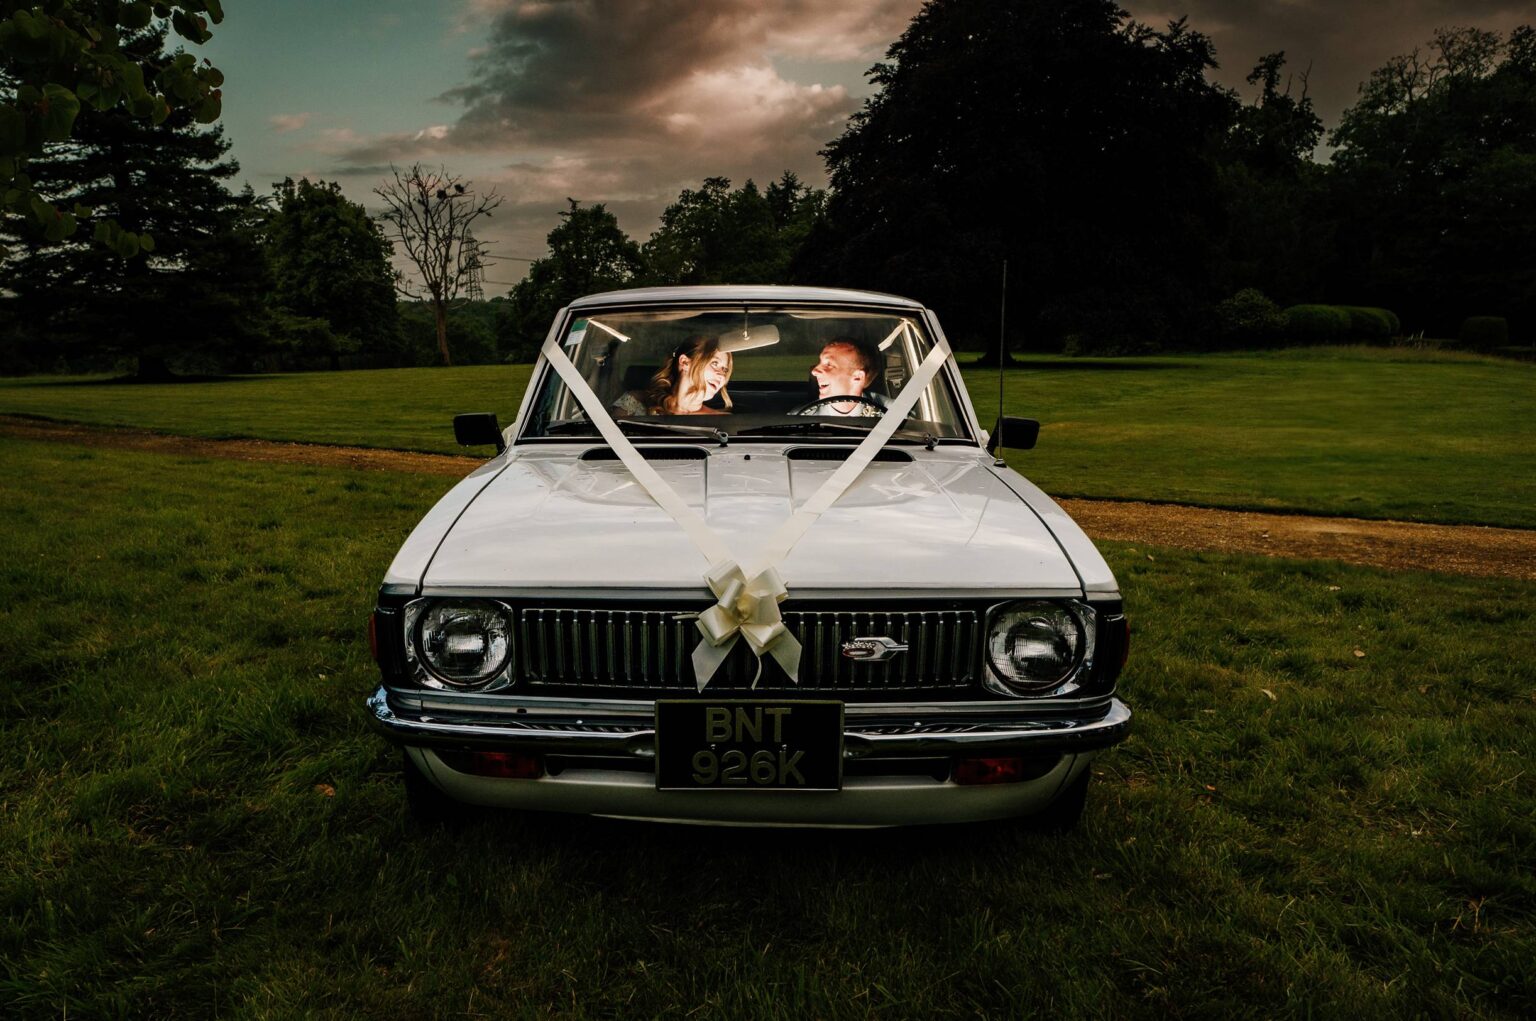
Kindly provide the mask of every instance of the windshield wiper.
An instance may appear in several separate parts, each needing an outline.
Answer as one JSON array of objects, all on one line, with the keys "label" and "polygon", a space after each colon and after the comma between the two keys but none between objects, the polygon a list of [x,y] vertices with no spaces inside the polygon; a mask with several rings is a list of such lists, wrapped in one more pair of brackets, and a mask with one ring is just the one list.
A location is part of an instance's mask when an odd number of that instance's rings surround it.
[{"label": "windshield wiper", "polygon": [[[824,430],[867,434],[878,420],[873,418],[868,419],[869,425],[851,422],[834,421],[821,418],[806,418],[800,421],[755,427],[738,431],[736,435],[740,436],[755,435],[767,435],[780,432],[803,432]],[[920,441],[927,443],[934,438],[928,432],[907,428],[897,428],[891,436]]]},{"label": "windshield wiper", "polygon": [[[644,431],[681,435],[703,435],[716,439],[722,447],[728,445],[730,433],[713,427],[648,421],[634,418],[615,418],[615,424],[623,431]],[[548,435],[567,435],[585,433],[598,433],[594,425],[585,419],[570,419],[550,424],[544,432]]]}]

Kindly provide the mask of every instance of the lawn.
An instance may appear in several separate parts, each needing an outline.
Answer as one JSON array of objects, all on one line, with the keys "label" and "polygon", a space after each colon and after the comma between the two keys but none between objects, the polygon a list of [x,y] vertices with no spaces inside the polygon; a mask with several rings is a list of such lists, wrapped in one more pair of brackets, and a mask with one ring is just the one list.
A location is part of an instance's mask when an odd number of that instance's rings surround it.
[{"label": "lawn", "polygon": [[[1039,359],[1008,375],[1006,409],[1044,422],[1038,450],[1009,460],[1054,495],[1127,498],[1245,509],[1300,511],[1371,518],[1536,527],[1536,365],[1460,354],[1390,349],[1294,349],[1256,355],[1141,359]],[[970,371],[966,379],[983,421],[991,421],[997,406],[996,375]]]},{"label": "lawn", "polygon": [[[1455,354],[1388,349],[1302,349],[1237,356],[1122,359],[1038,358],[1007,374],[1006,410],[1044,422],[1039,448],[1009,459],[1054,495],[1177,501],[1211,506],[1536,528],[1536,365]],[[42,378],[0,380],[0,411],[207,436],[241,436],[452,452],[451,416],[462,411],[495,410],[506,423],[515,413],[529,376],[526,365],[256,376],[208,383],[148,386]],[[966,378],[984,423],[996,417],[996,374],[971,369]]]},{"label": "lawn", "polygon": [[221,438],[243,437],[453,453],[465,452],[454,441],[451,420],[457,412],[496,411],[505,425],[516,415],[532,366],[518,365],[304,373],[227,377],[209,382],[161,384],[122,384],[100,377],[31,377],[0,379],[0,413],[27,414],[62,420],[118,426],[134,426],[168,433]]},{"label": "lawn", "polygon": [[0,439],[0,506],[12,526],[0,577],[0,742],[0,1014],[9,1017],[500,1017],[555,1012],[577,1017],[1160,1016],[1532,1016],[1536,949],[1536,697],[1536,584],[1106,545],[1137,628],[1123,695],[1136,711],[1132,739],[1100,760],[1083,828],[1067,837],[1036,837],[1006,826],[867,834],[736,831],[498,815],[457,832],[421,832],[403,819],[396,757],[365,725],[362,700],[376,682],[362,633],[373,590],[396,544],[446,483],[440,478],[139,454]]}]

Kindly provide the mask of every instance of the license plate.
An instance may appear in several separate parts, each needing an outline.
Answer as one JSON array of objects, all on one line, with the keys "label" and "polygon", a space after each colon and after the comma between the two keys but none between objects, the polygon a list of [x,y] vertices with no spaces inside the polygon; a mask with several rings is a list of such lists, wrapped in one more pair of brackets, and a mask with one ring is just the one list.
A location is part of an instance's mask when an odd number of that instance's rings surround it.
[{"label": "license plate", "polygon": [[837,790],[842,785],[843,704],[835,701],[768,702],[751,700],[657,700],[656,705],[656,782],[658,789]]}]

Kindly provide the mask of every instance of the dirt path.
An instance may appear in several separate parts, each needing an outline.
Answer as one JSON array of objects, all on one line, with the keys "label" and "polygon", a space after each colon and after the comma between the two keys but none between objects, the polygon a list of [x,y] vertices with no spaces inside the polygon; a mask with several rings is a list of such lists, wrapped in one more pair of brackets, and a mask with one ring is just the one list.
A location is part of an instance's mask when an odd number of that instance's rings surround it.
[{"label": "dirt path", "polygon": [[[1108,500],[1064,499],[1061,504],[1093,538],[1193,549],[1298,558],[1326,558],[1390,569],[1417,569],[1536,580],[1536,530],[1443,525],[1207,509],[1197,507]],[[0,436],[174,454],[292,463],[382,471],[407,471],[456,477],[465,474],[477,460],[455,456],[259,440],[217,440],[0,416]]]}]

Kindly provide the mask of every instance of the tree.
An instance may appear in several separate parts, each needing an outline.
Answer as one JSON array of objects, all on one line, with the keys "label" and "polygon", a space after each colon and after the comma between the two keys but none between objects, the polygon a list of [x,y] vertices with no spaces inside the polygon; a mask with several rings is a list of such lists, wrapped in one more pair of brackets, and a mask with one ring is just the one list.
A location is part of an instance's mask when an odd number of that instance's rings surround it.
[{"label": "tree", "polygon": [[1057,345],[1072,337],[1080,348],[1126,349],[1174,336],[1202,299],[1210,297],[1210,235],[1217,217],[1214,152],[1231,121],[1235,100],[1204,78],[1215,59],[1209,39],[1178,21],[1159,32],[1135,23],[1110,0],[1030,0],[1001,4],[978,0],[930,0],[869,76],[877,90],[824,152],[833,190],[803,271],[825,280],[912,294],[941,309],[958,339],[994,348],[1002,261],[1010,265],[1007,307],[1014,328]]},{"label": "tree", "polygon": [[556,312],[575,298],[587,294],[632,285],[641,268],[640,248],[621,230],[615,217],[601,203],[584,209],[576,199],[568,199],[570,209],[560,212],[561,223],[548,234],[549,256],[533,261],[524,279],[510,291],[509,331],[521,343],[511,352],[514,357],[525,357],[533,353]]},{"label": "tree", "polygon": [[1307,94],[1307,75],[1301,75],[1299,97],[1292,95],[1292,81],[1288,78],[1282,90],[1280,83],[1285,64],[1285,52],[1279,51],[1262,56],[1245,80],[1250,85],[1260,85],[1260,92],[1254,103],[1238,108],[1227,147],[1234,157],[1254,170],[1267,173],[1293,173],[1307,162],[1323,136],[1323,124]]},{"label": "tree", "polygon": [[379,217],[388,239],[399,244],[421,278],[419,283],[400,278],[396,287],[402,295],[417,300],[425,299],[433,310],[440,356],[445,366],[452,363],[447,341],[447,310],[479,264],[483,248],[470,231],[475,221],[501,204],[502,199],[493,192],[478,196],[466,181],[442,168],[435,172],[425,171],[419,163],[402,172],[391,166],[393,180],[375,189],[387,208]]},{"label": "tree", "polygon": [[787,172],[763,194],[751,180],[732,192],[728,178],[708,177],[698,190],[685,189],[662,213],[661,223],[643,248],[646,279],[659,284],[754,283],[788,283],[790,267],[823,204],[825,193],[805,187],[792,172]]},{"label": "tree", "polygon": [[1509,318],[1513,332],[1529,336],[1536,327],[1536,253],[1529,240],[1536,235],[1536,31],[1524,25],[1505,38],[1476,29],[1441,29],[1424,48],[1388,61],[1362,86],[1360,100],[1344,114],[1331,140],[1336,147],[1331,174],[1342,228],[1339,285],[1350,301],[1384,305],[1399,311],[1408,330],[1431,330],[1448,337],[1468,315],[1494,315]]},{"label": "tree", "polygon": [[812,234],[825,215],[827,191],[810,187],[802,183],[796,174],[786,170],[779,179],[768,186],[765,195],[777,232],[777,259],[781,265],[775,267],[773,283],[792,282],[799,280],[797,269],[804,250]]},{"label": "tree", "polygon": [[[122,110],[80,116],[71,141],[51,144],[31,162],[32,179],[44,202],[88,206],[113,219],[134,236],[154,236],[153,248],[139,247],[131,254],[74,238],[51,244],[12,221],[22,244],[4,264],[4,286],[15,294],[19,317],[41,341],[60,354],[135,358],[140,379],[169,376],[169,359],[195,354],[214,355],[251,343],[259,322],[260,257],[249,221],[254,199],[232,196],[221,183],[239,171],[226,157],[229,146],[220,129],[199,128],[190,109],[173,110],[157,124]],[[153,65],[162,51],[167,32],[161,26],[120,41],[122,54]]]},{"label": "tree", "polygon": [[[1220,170],[1222,229],[1216,233],[1217,257],[1212,260],[1217,293],[1229,295],[1254,287],[1286,304],[1315,300],[1325,287],[1324,278],[1332,259],[1334,228],[1328,209],[1325,174],[1311,156],[1323,136],[1323,125],[1307,95],[1306,74],[1299,75],[1299,86],[1293,91],[1293,78],[1286,73],[1283,51],[1262,56],[1246,80],[1260,89],[1254,101],[1238,108],[1223,147]],[[1227,317],[1216,308],[1217,325]]]},{"label": "tree", "polygon": [[329,329],[318,335],[325,348],[304,353],[330,355],[334,367],[339,354],[362,349],[379,350],[391,346],[398,329],[390,246],[363,206],[347,199],[335,183],[286,180],[275,186],[272,209],[262,227],[262,251],[270,282],[269,303],[287,314],[324,321]]},{"label": "tree", "polygon": [[[44,153],[46,145],[70,140],[82,110],[130,115],[159,125],[175,110],[188,110],[199,123],[210,123],[220,116],[222,74],[205,60],[201,66],[191,54],[157,52],[147,57],[124,44],[149,27],[154,18],[168,19],[179,36],[200,44],[211,38],[207,23],[223,20],[219,0],[0,0],[0,79],[5,95],[0,101],[0,211],[20,217],[35,239],[56,244],[73,235],[79,218],[92,214],[85,204],[59,208],[33,182],[28,162]],[[96,218],[95,237],[128,258],[136,254],[148,236],[126,231],[110,218]]]}]

